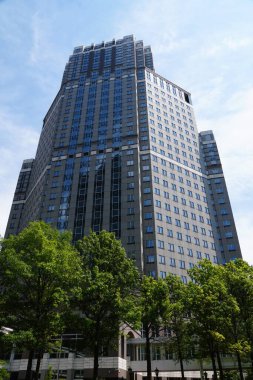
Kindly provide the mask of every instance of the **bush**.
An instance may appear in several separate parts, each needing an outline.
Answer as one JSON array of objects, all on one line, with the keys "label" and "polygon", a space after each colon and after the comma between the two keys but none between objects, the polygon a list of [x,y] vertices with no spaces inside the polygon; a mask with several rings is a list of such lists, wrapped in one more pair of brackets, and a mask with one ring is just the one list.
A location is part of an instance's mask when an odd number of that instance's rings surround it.
[{"label": "bush", "polygon": [[0,380],[9,380],[10,376],[10,374],[7,370],[6,368],[0,368]]},{"label": "bush", "polygon": [[238,371],[236,370],[232,370],[224,372],[224,379],[227,380],[238,380],[239,378]]},{"label": "bush", "polygon": [[53,374],[52,366],[49,366],[46,374],[45,380],[52,380]]},{"label": "bush", "polygon": [[253,380],[253,374],[251,370],[248,370],[245,378],[247,380]]}]

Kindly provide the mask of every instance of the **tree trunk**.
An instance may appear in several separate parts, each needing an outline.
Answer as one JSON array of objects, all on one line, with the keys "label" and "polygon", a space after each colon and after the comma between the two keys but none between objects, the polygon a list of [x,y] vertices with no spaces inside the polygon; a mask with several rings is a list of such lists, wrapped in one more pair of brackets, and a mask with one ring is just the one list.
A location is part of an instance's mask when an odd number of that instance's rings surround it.
[{"label": "tree trunk", "polygon": [[222,380],[224,379],[224,375],[223,370],[222,363],[219,350],[218,348],[217,351],[216,350],[218,364],[220,375],[220,379]]},{"label": "tree trunk", "polygon": [[150,345],[149,328],[147,327],[145,328],[146,340],[146,353],[147,371],[147,380],[152,380],[152,376],[151,361],[151,349]]},{"label": "tree trunk", "polygon": [[34,354],[34,350],[30,350],[29,352],[28,361],[26,372],[25,380],[31,380],[32,370],[32,365]]},{"label": "tree trunk", "polygon": [[[232,317],[233,327],[233,335],[235,343],[238,343],[238,335],[237,330],[238,322],[236,317],[234,316]],[[236,352],[237,361],[238,365],[238,369],[240,380],[244,380],[242,366],[240,353],[238,352]]]},{"label": "tree trunk", "polygon": [[39,379],[39,375],[41,360],[43,356],[43,353],[40,351],[39,351],[37,360],[35,373],[34,380],[38,380]]},{"label": "tree trunk", "polygon": [[183,360],[181,352],[181,350],[179,350],[179,358],[181,373],[181,379],[184,380],[185,380],[184,371]]},{"label": "tree trunk", "polygon": [[182,352],[181,350],[179,337],[177,335],[176,340],[177,338],[177,343],[178,355],[180,364],[181,374],[181,379],[184,380],[185,380],[184,371],[183,359]]},{"label": "tree trunk", "polygon": [[244,380],[243,373],[242,365],[241,360],[240,354],[238,351],[236,354],[237,357],[238,367],[239,372],[240,380]]},{"label": "tree trunk", "polygon": [[251,370],[253,374],[253,351],[250,352],[251,364]]},{"label": "tree trunk", "polygon": [[211,349],[210,348],[210,353],[212,364],[213,372],[214,380],[217,380],[217,370],[215,360],[215,354],[213,350]]},{"label": "tree trunk", "polygon": [[[246,325],[246,334],[248,341],[249,342],[251,347],[253,346],[252,344],[253,344],[251,331],[251,327],[250,329],[247,322],[247,316],[246,319],[244,317],[244,321]],[[253,375],[253,352],[252,348],[250,352],[251,368],[251,372]]]},{"label": "tree trunk", "polygon": [[199,359],[200,367],[200,376],[201,380],[205,379],[204,378],[203,364],[202,357]]},{"label": "tree trunk", "polygon": [[97,380],[98,378],[98,374],[99,362],[98,364],[99,356],[99,347],[97,339],[94,345],[93,356],[94,356],[93,373],[93,380]]}]

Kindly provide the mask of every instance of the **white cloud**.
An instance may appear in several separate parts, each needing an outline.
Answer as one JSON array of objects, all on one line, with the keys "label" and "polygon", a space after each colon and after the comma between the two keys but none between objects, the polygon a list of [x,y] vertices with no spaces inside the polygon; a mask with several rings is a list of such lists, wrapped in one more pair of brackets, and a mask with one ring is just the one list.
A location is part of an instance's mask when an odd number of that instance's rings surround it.
[{"label": "white cloud", "polygon": [[32,37],[32,45],[30,53],[30,59],[31,63],[37,63],[37,62],[41,57],[44,53],[43,48],[42,37],[41,30],[39,24],[40,19],[39,17],[39,13],[38,11],[33,14],[31,21]]},{"label": "white cloud", "polygon": [[45,64],[44,68],[52,66],[59,63],[58,60],[63,58],[58,50],[55,45],[56,41],[53,35],[55,31],[52,25],[52,18],[44,11],[40,10],[36,10],[31,16],[30,20],[31,39],[31,43],[29,55],[29,63],[32,65],[37,65],[37,68]]},{"label": "white cloud", "polygon": [[221,54],[224,55],[228,53],[228,51],[235,52],[239,50],[247,47],[248,48],[252,45],[253,41],[251,37],[246,36],[234,37],[230,36],[226,36],[219,40],[219,35],[217,38],[216,36],[216,40],[211,46],[205,47],[202,51],[203,55],[212,58],[216,56]]},{"label": "white cloud", "polygon": [[228,36],[223,39],[223,45],[229,49],[234,50],[236,50],[247,47],[251,46],[253,41],[252,37],[247,37],[233,38],[230,36]]}]

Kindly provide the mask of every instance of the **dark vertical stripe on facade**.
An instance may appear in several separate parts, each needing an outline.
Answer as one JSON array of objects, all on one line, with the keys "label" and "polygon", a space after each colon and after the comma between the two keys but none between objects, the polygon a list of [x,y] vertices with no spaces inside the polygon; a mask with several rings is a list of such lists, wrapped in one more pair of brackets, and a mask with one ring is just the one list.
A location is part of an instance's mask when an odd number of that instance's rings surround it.
[{"label": "dark vertical stripe on facade", "polygon": [[93,202],[92,215],[92,230],[96,232],[98,232],[102,230],[103,220],[103,215],[104,195],[104,191],[105,177],[104,179],[105,171],[105,161],[100,164],[97,166],[94,182]]},{"label": "dark vertical stripe on facade", "polygon": [[105,49],[101,49],[100,56],[99,72],[99,75],[102,75],[103,74],[104,64]]},{"label": "dark vertical stripe on facade", "polygon": [[114,72],[115,71],[116,57],[116,46],[113,46],[112,48],[111,63],[111,72]]},{"label": "dark vertical stripe on facade", "polygon": [[121,157],[119,154],[112,158],[111,175],[111,180],[110,203],[110,231],[115,233],[116,238],[121,238]]},{"label": "dark vertical stripe on facade", "polygon": [[74,226],[73,241],[75,242],[82,238],[84,236],[85,220],[86,213],[87,195],[88,187],[89,173],[85,174],[80,174],[78,188],[78,192],[76,204],[76,210],[75,215]]},{"label": "dark vertical stripe on facade", "polygon": [[89,62],[87,72],[87,77],[90,77],[91,75],[92,70],[93,66],[94,55],[94,51],[91,51],[89,54]]}]

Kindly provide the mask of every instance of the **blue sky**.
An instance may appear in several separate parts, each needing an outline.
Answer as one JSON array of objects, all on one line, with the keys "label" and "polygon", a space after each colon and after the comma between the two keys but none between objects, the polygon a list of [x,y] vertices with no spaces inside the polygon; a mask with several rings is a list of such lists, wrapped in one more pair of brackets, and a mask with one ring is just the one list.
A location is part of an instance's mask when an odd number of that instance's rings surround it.
[{"label": "blue sky", "polygon": [[137,39],[143,39],[145,44],[152,46],[156,71],[191,92],[199,131],[209,129],[214,130],[218,145],[236,222],[240,242],[244,258],[253,265],[253,256],[251,240],[253,233],[253,88],[253,0],[247,0],[110,0],[0,0],[0,178],[0,234],[4,233],[20,167],[23,159],[34,157],[42,124],[42,120],[59,88],[65,64],[74,46],[97,43],[133,33]]}]

